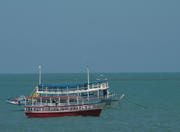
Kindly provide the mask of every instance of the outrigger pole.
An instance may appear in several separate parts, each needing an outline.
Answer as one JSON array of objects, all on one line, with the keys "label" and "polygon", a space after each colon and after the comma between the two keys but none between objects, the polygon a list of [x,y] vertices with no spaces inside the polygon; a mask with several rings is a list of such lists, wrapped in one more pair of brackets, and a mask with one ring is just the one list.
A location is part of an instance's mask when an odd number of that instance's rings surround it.
[{"label": "outrigger pole", "polygon": [[41,83],[41,76],[42,72],[41,69],[42,67],[43,66],[39,65],[39,86]]}]

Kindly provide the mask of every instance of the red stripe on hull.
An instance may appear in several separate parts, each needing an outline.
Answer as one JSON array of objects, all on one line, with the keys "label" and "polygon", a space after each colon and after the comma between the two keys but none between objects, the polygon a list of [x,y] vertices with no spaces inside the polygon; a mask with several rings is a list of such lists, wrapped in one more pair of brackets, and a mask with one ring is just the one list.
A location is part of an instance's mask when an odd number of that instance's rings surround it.
[{"label": "red stripe on hull", "polygon": [[46,112],[40,113],[41,112],[36,113],[32,113],[26,112],[26,114],[25,112],[26,116],[31,117],[56,117],[71,116],[100,116],[100,114],[102,110],[103,109],[96,109],[94,110],[79,111],[65,112],[48,112],[44,113]]}]

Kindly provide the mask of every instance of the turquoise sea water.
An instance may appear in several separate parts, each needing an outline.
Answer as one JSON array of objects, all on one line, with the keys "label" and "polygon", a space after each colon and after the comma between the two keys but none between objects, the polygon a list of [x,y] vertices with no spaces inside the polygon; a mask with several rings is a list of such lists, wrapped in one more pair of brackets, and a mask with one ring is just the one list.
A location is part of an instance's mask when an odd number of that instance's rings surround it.
[{"label": "turquoise sea water", "polygon": [[[38,82],[38,74],[1,74],[0,77],[0,132],[179,132],[180,130],[180,73],[111,73],[113,74],[107,73],[105,74],[91,74],[91,79],[93,80],[107,78],[111,87],[111,91],[114,91],[120,94],[123,93],[125,94],[125,98],[121,100],[116,107],[110,107],[103,109],[102,113],[100,117],[66,117],[44,118],[27,118],[22,110],[22,108],[17,106],[8,104],[5,102],[6,98],[11,97],[16,97],[22,95],[29,95],[32,91],[34,87]],[[56,84],[61,83],[65,83],[86,82],[86,74],[43,74],[43,82]]]}]

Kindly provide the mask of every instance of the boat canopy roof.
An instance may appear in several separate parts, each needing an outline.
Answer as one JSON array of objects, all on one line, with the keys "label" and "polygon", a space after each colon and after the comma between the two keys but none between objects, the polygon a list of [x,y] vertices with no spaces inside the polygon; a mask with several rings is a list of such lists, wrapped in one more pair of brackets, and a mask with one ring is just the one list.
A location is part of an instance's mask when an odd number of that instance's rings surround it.
[{"label": "boat canopy roof", "polygon": [[[75,88],[80,87],[78,88],[87,87],[88,83],[80,83],[78,84],[42,84],[38,85],[39,90],[50,89],[64,89],[71,88]],[[98,82],[92,82],[88,84],[90,85],[96,85],[101,84],[106,82],[108,81],[102,81]]]}]

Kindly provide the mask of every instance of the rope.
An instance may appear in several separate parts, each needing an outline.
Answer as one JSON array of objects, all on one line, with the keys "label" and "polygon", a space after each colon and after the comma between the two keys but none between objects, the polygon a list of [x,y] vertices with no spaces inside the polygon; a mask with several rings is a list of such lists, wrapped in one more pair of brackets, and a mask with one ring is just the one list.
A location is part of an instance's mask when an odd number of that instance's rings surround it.
[{"label": "rope", "polygon": [[126,101],[130,103],[135,105],[144,109],[148,109],[148,107],[142,105],[129,100],[126,98],[124,98]]}]

